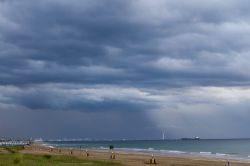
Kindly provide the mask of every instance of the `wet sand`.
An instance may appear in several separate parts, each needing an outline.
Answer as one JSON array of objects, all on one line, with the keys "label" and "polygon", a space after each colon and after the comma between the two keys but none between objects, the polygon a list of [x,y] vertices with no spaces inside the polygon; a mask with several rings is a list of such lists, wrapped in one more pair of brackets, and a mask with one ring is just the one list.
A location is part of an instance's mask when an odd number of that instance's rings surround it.
[{"label": "wet sand", "polygon": [[[74,156],[79,158],[92,160],[109,161],[120,163],[126,166],[142,166],[151,165],[147,163],[151,157],[151,155],[150,154],[146,154],[133,152],[117,152],[116,150],[115,154],[116,158],[114,159],[110,159],[111,153],[109,150],[88,150],[89,156],[86,155],[86,151],[84,149],[80,150],[61,149],[53,148],[46,147],[39,144],[34,144],[31,146],[27,147],[22,151],[23,153],[40,154],[66,155]],[[226,164],[226,160],[224,159],[195,157],[178,156],[178,155],[174,156],[160,155],[155,155],[156,162],[157,162],[156,166],[225,166]],[[230,166],[250,166],[250,163],[247,163],[243,161],[230,160]]]}]

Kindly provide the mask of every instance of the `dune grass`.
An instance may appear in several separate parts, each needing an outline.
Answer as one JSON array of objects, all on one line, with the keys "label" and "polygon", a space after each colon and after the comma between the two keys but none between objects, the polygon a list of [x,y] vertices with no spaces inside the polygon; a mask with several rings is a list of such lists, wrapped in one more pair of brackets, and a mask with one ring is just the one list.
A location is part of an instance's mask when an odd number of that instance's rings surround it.
[{"label": "dune grass", "polygon": [[7,148],[7,152],[0,152],[0,166],[82,166],[80,165],[89,166],[121,166],[120,164],[108,162],[104,162],[88,160],[79,159],[74,157],[69,156],[55,155],[48,155],[50,154],[42,155],[24,154],[17,152],[19,151],[14,148]]},{"label": "dune grass", "polygon": [[0,149],[3,149],[11,153],[17,153],[25,148],[23,147],[25,146],[0,146]]}]

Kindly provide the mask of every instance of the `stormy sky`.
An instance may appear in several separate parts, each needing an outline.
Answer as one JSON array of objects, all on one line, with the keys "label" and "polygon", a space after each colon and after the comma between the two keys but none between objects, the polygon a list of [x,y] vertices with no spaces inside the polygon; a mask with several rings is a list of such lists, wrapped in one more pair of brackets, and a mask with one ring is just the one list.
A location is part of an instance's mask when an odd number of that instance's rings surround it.
[{"label": "stormy sky", "polygon": [[202,138],[245,138],[250,137],[250,70],[250,1],[246,0],[191,0],[187,1],[179,0],[121,0],[14,0],[0,0],[0,137],[19,137],[66,138],[121,139],[160,139],[163,131],[167,138],[193,137],[198,136]]}]

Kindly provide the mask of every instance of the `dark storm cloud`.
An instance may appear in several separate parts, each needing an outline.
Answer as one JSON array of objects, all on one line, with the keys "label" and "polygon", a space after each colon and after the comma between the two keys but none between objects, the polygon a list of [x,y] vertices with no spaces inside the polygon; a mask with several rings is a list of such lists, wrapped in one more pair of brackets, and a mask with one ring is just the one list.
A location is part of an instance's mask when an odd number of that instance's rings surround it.
[{"label": "dark storm cloud", "polygon": [[[185,2],[179,0],[173,1],[165,0],[153,1],[149,0],[125,1],[106,0],[102,1],[88,0],[84,1],[78,0],[45,0],[41,1],[23,0],[6,0],[0,2],[0,102],[2,110],[21,109],[44,111],[48,113],[52,110],[59,111],[74,111],[85,113],[96,112],[96,116],[101,116],[102,112],[108,113],[117,111],[129,117],[134,112],[143,119],[141,124],[150,122],[142,112],[150,110],[160,116],[151,115],[157,125],[166,127],[158,127],[176,132],[180,129],[179,136],[185,132],[180,128],[191,123],[192,119],[195,115],[189,105],[196,110],[221,110],[221,114],[230,118],[234,116],[233,109],[240,107],[240,114],[244,114],[245,108],[239,106],[249,100],[244,88],[248,89],[250,81],[249,69],[250,63],[249,49],[250,21],[249,1],[245,0],[223,2],[219,0],[205,1],[192,0]],[[228,114],[224,107],[219,108],[214,105],[229,105],[235,90],[238,94]],[[209,87],[218,87],[214,93],[222,94],[217,99],[222,102],[211,101],[213,89]],[[204,114],[198,114],[197,118],[209,123]],[[175,116],[176,121],[166,118]],[[222,95],[227,102],[219,100]],[[124,119],[120,125],[127,126]],[[201,121],[197,120],[195,124],[189,126],[194,126]],[[202,132],[203,129],[192,130]],[[182,120],[183,115],[188,117]],[[188,110],[187,116],[184,110]]]},{"label": "dark storm cloud", "polygon": [[108,99],[104,99],[100,101],[92,100],[88,99],[85,97],[75,95],[73,96],[69,96],[69,95],[66,97],[67,94],[62,95],[54,93],[38,91],[32,94],[20,95],[15,97],[13,96],[11,97],[15,99],[13,102],[17,103],[23,106],[34,110],[38,109],[39,110],[72,110],[88,112],[95,112],[106,111],[110,112],[115,111],[134,111],[132,112],[141,111],[147,109],[148,109],[153,106],[149,103],[143,102],[143,103],[127,101],[127,99],[123,100]]},{"label": "dark storm cloud", "polygon": [[[152,138],[156,139],[160,137],[160,132],[157,128],[152,128],[153,124],[145,115],[140,112],[136,112],[132,114],[128,114],[125,112],[112,112],[111,114],[101,113],[80,112],[54,111],[50,112],[44,111],[36,112],[28,110],[1,110],[1,116],[0,118],[1,124],[0,128],[1,132],[0,137],[9,138],[9,137],[16,138],[30,138],[31,136],[34,138],[56,139],[61,138],[81,138],[104,139],[146,139]],[[148,135],[149,130],[154,137]],[[140,117],[140,121],[138,121],[138,117]]]},{"label": "dark storm cloud", "polygon": [[61,86],[52,86],[48,85],[46,86],[32,86],[32,88],[22,88],[4,87],[0,87],[2,92],[0,100],[0,103],[14,103],[22,107],[25,107],[32,110],[51,110],[60,111],[65,110],[89,112],[101,112],[105,111],[112,112],[114,111],[131,112],[141,111],[152,108],[155,106],[146,96],[141,96],[140,93],[144,93],[136,89],[126,88],[122,89],[121,87],[106,87],[102,88],[98,87],[84,88],[79,88],[73,85],[74,88],[58,88]]},{"label": "dark storm cloud", "polygon": [[[114,81],[131,85],[138,84],[150,85],[147,80],[154,80],[154,84],[159,86],[163,83],[179,80],[184,82],[182,86],[186,83],[197,85],[215,85],[219,82],[229,85],[241,84],[249,80],[248,76],[229,66],[237,55],[245,59],[248,52],[249,39],[245,36],[249,33],[248,17],[249,13],[241,3],[236,3],[231,1],[226,4],[216,1],[202,5],[197,1],[186,3],[182,7],[176,2],[160,1],[159,4],[148,1],[144,3],[128,1],[124,2],[106,1],[104,3],[75,1],[70,2],[62,1],[44,1],[36,3],[27,0],[22,2],[14,1],[9,1],[2,6],[1,19],[1,68],[1,84],[21,84],[58,82],[93,83],[110,83],[110,76],[95,75],[95,71],[88,74],[75,71],[74,69],[80,66],[90,67],[95,66],[103,66],[124,71],[124,74],[112,75]],[[30,67],[31,63],[36,61],[44,63],[41,70],[32,70],[35,65]],[[159,64],[156,62],[167,57],[168,59]],[[188,60],[190,64],[182,64],[182,60]],[[177,63],[180,68],[175,68],[171,63]],[[164,70],[155,66],[169,67]],[[221,6],[215,7],[217,3]]]}]

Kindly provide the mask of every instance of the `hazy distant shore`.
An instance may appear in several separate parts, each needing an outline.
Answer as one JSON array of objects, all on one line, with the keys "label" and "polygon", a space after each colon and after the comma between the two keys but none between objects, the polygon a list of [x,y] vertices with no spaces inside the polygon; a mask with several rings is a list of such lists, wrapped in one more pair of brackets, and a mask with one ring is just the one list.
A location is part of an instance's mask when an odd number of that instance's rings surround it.
[{"label": "hazy distant shore", "polygon": [[[107,149],[88,149],[89,156],[87,157],[85,149],[80,150],[80,149],[53,148],[44,145],[40,143],[35,143],[30,146],[27,146],[23,152],[23,153],[40,154],[44,154],[65,155],[75,156],[80,158],[87,159],[105,161],[112,161],[120,163],[124,165],[131,166],[139,166],[146,165],[145,163],[151,158],[151,154],[149,153],[138,152],[126,150],[115,150],[116,158],[115,160],[110,159],[111,152]],[[226,164],[226,160],[221,158],[206,157],[202,157],[186,155],[170,155],[164,154],[166,155],[155,153],[155,158],[158,166],[169,165],[169,166],[174,165],[197,166],[220,166]],[[229,160],[233,166],[245,166],[250,165],[247,161],[241,160]]]}]

